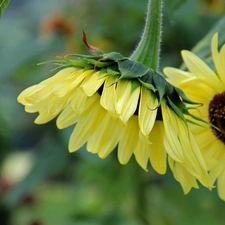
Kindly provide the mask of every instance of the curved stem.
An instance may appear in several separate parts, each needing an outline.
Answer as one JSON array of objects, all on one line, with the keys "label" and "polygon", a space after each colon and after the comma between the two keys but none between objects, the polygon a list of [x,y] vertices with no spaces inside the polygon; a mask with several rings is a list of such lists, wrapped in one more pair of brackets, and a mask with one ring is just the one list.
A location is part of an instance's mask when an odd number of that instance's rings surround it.
[{"label": "curved stem", "polygon": [[156,71],[157,71],[159,64],[160,45],[161,41],[161,34],[162,14],[162,10],[163,0],[149,0],[148,5],[147,15],[144,30],[141,39],[137,47],[130,57],[131,60],[133,60],[137,61],[150,68]]}]

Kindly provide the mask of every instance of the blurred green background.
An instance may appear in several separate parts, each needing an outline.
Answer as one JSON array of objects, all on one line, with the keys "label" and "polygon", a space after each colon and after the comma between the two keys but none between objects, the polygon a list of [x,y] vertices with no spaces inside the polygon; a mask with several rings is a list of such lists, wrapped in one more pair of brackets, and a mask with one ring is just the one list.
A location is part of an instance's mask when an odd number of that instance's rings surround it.
[{"label": "blurred green background", "polygon": [[[164,176],[157,175],[150,166],[148,174],[140,168],[133,159],[125,166],[119,165],[115,151],[103,161],[96,156],[86,152],[85,146],[80,150],[72,154],[68,153],[67,144],[72,128],[64,130],[57,130],[54,121],[44,125],[36,125],[32,123],[37,115],[25,113],[22,106],[17,103],[17,96],[23,89],[52,75],[50,71],[53,67],[48,65],[40,66],[35,65],[40,62],[52,59],[57,55],[64,55],[68,53],[77,53],[88,54],[87,50],[81,41],[82,29],[85,24],[89,42],[106,52],[117,51],[127,56],[133,51],[140,37],[144,25],[147,0],[47,0],[15,0],[10,2],[0,21],[0,63],[1,67],[0,78],[0,225],[139,225],[147,224],[152,225],[221,225],[225,223],[225,203],[219,199],[215,190],[209,191],[202,187],[198,190],[192,190],[188,195],[184,195],[180,186],[174,179],[170,171]],[[209,30],[225,13],[225,0],[165,0],[164,7],[164,16],[163,37],[161,51],[161,68],[165,66],[181,66],[180,49],[190,49],[207,34]]]}]

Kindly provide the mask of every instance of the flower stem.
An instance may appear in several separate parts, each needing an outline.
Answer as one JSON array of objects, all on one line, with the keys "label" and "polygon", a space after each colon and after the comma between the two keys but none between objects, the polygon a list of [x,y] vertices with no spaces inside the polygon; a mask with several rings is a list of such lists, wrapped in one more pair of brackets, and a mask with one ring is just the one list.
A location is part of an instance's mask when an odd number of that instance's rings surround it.
[{"label": "flower stem", "polygon": [[159,66],[159,56],[160,52],[161,34],[162,14],[162,10],[163,0],[149,0],[148,5],[147,15],[144,30],[141,39],[137,47],[130,57],[131,60],[133,60],[137,61],[150,68],[156,71],[158,71],[157,70]]}]

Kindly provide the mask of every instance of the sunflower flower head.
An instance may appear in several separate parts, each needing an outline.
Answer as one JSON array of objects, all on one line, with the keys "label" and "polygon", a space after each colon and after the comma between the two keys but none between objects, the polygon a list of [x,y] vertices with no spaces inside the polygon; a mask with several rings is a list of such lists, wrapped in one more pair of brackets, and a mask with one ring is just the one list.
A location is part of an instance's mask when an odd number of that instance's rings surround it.
[{"label": "sunflower flower head", "polygon": [[[18,101],[25,106],[25,111],[29,113],[40,113],[34,123],[43,124],[57,117],[56,123],[59,130],[70,126],[75,125],[69,141],[69,151],[74,152],[87,143],[86,147],[88,152],[97,153],[100,158],[105,158],[117,147],[118,160],[122,164],[127,164],[133,154],[140,166],[147,171],[149,160],[156,173],[165,174],[167,166],[167,160],[176,180],[180,182],[185,193],[189,192],[192,187],[198,188],[197,180],[205,186],[211,189],[211,185],[204,160],[188,126],[189,121],[195,122],[201,119],[189,113],[188,107],[195,107],[198,103],[191,100],[180,89],[167,82],[164,75],[131,58],[124,56],[117,52],[105,53],[88,44],[85,32],[83,32],[83,41],[93,54],[89,55],[73,54],[50,61],[58,65],[58,72],[53,76],[24,90],[18,97]],[[185,115],[189,117],[187,120]]]},{"label": "sunflower flower head", "polygon": [[207,167],[210,171],[210,179],[213,185],[217,179],[218,192],[220,197],[225,200],[225,156],[225,44],[221,48],[219,52],[218,47],[218,33],[215,33],[212,38],[211,42],[212,60],[213,62],[209,65],[204,61],[190,51],[182,51],[182,56],[188,71],[184,71],[176,68],[165,68],[164,73],[168,76],[168,80],[175,85],[179,86],[187,95],[187,96],[196,101],[204,103],[203,105],[197,109],[190,111],[194,115],[200,117],[211,124],[211,126],[191,126],[192,131],[204,157]]}]

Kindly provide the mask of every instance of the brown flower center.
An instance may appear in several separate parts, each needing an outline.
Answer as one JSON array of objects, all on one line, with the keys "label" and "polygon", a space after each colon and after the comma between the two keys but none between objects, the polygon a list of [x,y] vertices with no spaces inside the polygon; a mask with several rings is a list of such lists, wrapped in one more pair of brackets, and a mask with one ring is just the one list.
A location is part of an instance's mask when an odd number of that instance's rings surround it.
[{"label": "brown flower center", "polygon": [[211,101],[209,105],[209,120],[211,124],[212,124],[219,129],[217,129],[212,127],[213,132],[216,137],[225,144],[225,92],[223,92],[223,93],[215,95],[213,99]]}]

